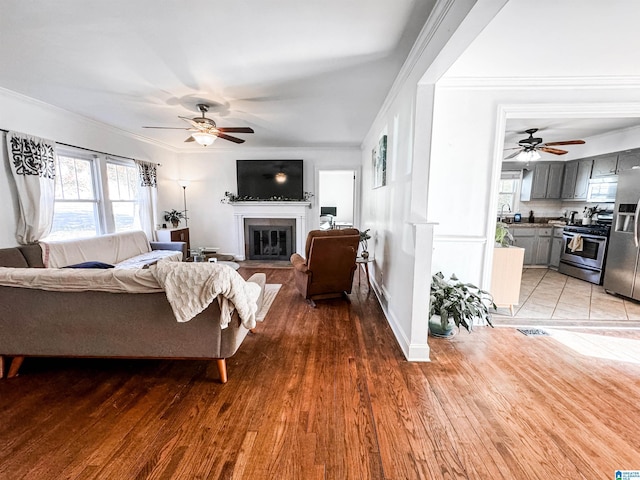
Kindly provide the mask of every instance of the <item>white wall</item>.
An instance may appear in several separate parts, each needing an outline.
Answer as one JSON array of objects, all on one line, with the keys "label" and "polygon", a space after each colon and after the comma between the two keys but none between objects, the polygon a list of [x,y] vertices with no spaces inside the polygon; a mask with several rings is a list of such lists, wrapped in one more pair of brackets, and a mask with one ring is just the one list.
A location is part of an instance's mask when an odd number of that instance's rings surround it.
[{"label": "white wall", "polygon": [[[122,131],[55,107],[0,88],[0,128],[25,133],[76,146],[117,155],[164,164],[168,164],[177,157],[173,152],[132,136]],[[0,247],[16,246],[15,228],[18,211],[17,195],[8,159],[6,145],[6,135],[2,133],[0,157],[3,167],[0,171],[0,203],[5,207],[4,228],[0,229]],[[158,196],[163,196],[163,188],[159,186]]]},{"label": "white wall", "polygon": [[183,153],[173,160],[167,161],[158,172],[159,184],[163,193],[159,198],[158,211],[174,209],[183,210],[183,189],[176,183],[180,178],[192,181],[186,191],[191,247],[220,247],[220,252],[244,256],[244,252],[236,252],[237,240],[233,225],[233,209],[231,205],[221,203],[226,190],[236,194],[236,159],[302,159],[304,172],[304,190],[313,193],[306,231],[319,226],[319,210],[315,172],[318,167],[335,168],[336,164],[348,168],[358,169],[360,162],[360,151],[356,148],[301,148],[297,149],[267,148],[256,148],[240,146],[233,146],[225,149],[203,148],[202,153]]}]

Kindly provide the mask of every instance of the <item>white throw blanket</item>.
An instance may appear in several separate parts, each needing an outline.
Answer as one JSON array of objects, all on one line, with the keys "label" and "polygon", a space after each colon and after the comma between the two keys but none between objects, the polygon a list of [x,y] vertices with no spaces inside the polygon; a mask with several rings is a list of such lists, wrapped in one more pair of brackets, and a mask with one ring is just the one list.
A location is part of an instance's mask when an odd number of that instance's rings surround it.
[{"label": "white throw blanket", "polygon": [[228,326],[235,307],[244,326],[249,329],[255,327],[256,321],[257,300],[261,292],[261,287],[253,282],[246,282],[238,273],[228,266],[211,263],[189,263],[164,260],[148,269],[66,269],[44,268],[14,268],[0,267],[0,285],[5,286],[67,292],[98,291],[117,293],[154,293],[164,291],[171,306],[177,321],[186,322],[205,309],[218,295],[221,312],[220,324],[223,329]]},{"label": "white throw blanket", "polygon": [[254,283],[245,281],[235,270],[228,266],[215,263],[193,263],[161,261],[149,269],[165,291],[174,313],[178,322],[185,322],[192,318],[205,309],[217,296],[221,312],[221,328],[227,328],[235,307],[243,324],[247,329],[255,328],[256,321],[257,300],[261,292],[260,286]]}]

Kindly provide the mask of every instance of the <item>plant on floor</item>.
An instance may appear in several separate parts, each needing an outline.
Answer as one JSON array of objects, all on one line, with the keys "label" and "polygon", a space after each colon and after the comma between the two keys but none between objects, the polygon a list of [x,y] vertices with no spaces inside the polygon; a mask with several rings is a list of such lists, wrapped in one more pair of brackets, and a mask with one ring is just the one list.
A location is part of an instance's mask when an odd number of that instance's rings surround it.
[{"label": "plant on floor", "polygon": [[174,209],[169,211],[164,211],[164,220],[166,221],[170,221],[175,229],[176,228],[177,228],[180,222],[184,217],[183,211],[179,211]]},{"label": "plant on floor", "polygon": [[471,333],[474,319],[478,319],[492,326],[488,307],[497,308],[490,293],[480,289],[473,284],[461,282],[455,275],[451,275],[450,279],[445,279],[443,273],[439,272],[432,276],[430,293],[429,328],[433,336],[449,336],[453,331],[454,326],[458,327],[462,326]]}]

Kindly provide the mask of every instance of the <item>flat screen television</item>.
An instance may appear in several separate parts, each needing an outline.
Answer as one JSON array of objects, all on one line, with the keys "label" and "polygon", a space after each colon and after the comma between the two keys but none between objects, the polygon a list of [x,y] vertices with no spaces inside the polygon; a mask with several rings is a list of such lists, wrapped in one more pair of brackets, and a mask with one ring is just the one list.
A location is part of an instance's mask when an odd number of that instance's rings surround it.
[{"label": "flat screen television", "polygon": [[250,197],[256,199],[269,199],[275,197],[280,197],[287,199],[302,200],[304,196],[303,187],[303,160],[237,160],[237,196],[242,197]]}]

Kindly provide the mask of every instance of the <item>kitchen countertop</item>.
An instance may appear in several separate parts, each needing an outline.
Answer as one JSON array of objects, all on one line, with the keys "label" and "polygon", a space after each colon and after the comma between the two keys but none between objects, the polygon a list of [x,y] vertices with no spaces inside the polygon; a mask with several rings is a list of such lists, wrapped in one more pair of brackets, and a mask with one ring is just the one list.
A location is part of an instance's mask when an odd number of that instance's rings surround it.
[{"label": "kitchen countertop", "polygon": [[552,227],[556,227],[560,228],[564,227],[567,223],[556,221],[542,223],[532,223],[524,222],[512,223],[506,224],[508,228],[534,228],[541,227],[539,228]]}]

